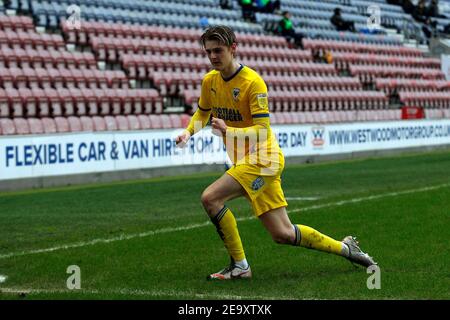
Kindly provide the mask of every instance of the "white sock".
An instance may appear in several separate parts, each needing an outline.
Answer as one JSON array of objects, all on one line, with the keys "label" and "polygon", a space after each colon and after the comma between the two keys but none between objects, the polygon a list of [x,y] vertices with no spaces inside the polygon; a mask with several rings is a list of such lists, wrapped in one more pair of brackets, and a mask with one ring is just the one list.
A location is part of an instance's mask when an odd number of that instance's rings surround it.
[{"label": "white sock", "polygon": [[235,261],[235,265],[241,268],[242,269],[247,269],[249,265],[248,264],[247,260],[245,259],[244,259],[240,261]]},{"label": "white sock", "polygon": [[345,257],[349,257],[350,253],[349,251],[349,247],[344,243],[342,243],[341,255]]}]

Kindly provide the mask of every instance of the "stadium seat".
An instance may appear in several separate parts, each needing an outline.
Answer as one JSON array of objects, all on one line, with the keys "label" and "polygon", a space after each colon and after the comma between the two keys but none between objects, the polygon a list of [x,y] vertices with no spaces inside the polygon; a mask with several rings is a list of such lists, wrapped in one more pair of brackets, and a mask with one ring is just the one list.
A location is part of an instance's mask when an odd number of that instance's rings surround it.
[{"label": "stadium seat", "polygon": [[90,131],[90,132],[94,131],[94,125],[93,120],[91,117],[87,116],[81,116],[80,119],[82,131]]},{"label": "stadium seat", "polygon": [[137,116],[140,126],[141,129],[146,130],[150,129],[152,128],[152,124],[151,124],[149,116],[140,114],[142,115],[140,115]]},{"label": "stadium seat", "polygon": [[171,123],[171,128],[182,128],[182,126],[181,115],[177,114],[172,114],[168,116],[170,117],[169,118]]},{"label": "stadium seat", "polygon": [[44,130],[43,125],[41,120],[36,118],[28,118],[27,120],[28,122],[29,130],[31,134],[40,134],[44,133]]},{"label": "stadium seat", "polygon": [[62,133],[69,132],[70,128],[69,129],[69,124],[67,118],[63,117],[55,117],[54,120],[55,118],[56,129],[58,133]]},{"label": "stadium seat", "polygon": [[117,125],[117,123],[115,117],[111,116],[105,116],[104,118],[106,125],[106,130],[109,131],[113,131],[118,130]]},{"label": "stadium seat", "polygon": [[162,114],[158,117],[160,117],[162,124],[162,128],[164,129],[168,129],[173,128],[173,125],[170,116],[166,114]]},{"label": "stadium seat", "polygon": [[6,117],[10,116],[9,100],[6,92],[4,89],[0,88],[0,117]]},{"label": "stadium seat", "polygon": [[130,130],[137,130],[141,129],[140,123],[138,117],[134,115],[128,115],[127,118]]},{"label": "stadium seat", "polygon": [[69,126],[70,133],[71,132],[78,132],[83,131],[82,125],[79,117],[71,116],[70,115],[67,119]]},{"label": "stadium seat", "polygon": [[18,134],[29,134],[30,132],[29,126],[27,120],[23,118],[14,118],[13,120],[17,135]]},{"label": "stadium seat", "polygon": [[5,118],[0,118],[0,122],[1,132],[2,135],[12,135],[16,134],[16,128],[14,123],[13,120]]},{"label": "stadium seat", "polygon": [[149,115],[149,118],[151,126],[150,128],[153,129],[159,129],[163,128],[163,125],[161,117],[158,115]]},{"label": "stadium seat", "polygon": [[5,90],[9,100],[10,110],[11,108],[13,117],[22,117],[24,116],[24,112],[21,98],[18,91],[17,90],[12,88],[9,88]]},{"label": "stadium seat", "polygon": [[104,118],[100,116],[93,116],[92,119],[93,121],[94,131],[105,131],[107,130],[106,123]]},{"label": "stadium seat", "polygon": [[192,117],[186,114],[181,114],[181,127],[183,128],[187,128],[188,124],[189,125],[191,118]]},{"label": "stadium seat", "polygon": [[127,117],[122,115],[119,115],[114,118],[116,118],[117,128],[119,130],[126,131],[124,130],[129,130],[129,126],[128,122]]},{"label": "stadium seat", "polygon": [[53,118],[49,118],[45,117],[41,119],[44,131],[44,133],[49,134],[58,132],[57,131],[57,129],[55,121]]}]

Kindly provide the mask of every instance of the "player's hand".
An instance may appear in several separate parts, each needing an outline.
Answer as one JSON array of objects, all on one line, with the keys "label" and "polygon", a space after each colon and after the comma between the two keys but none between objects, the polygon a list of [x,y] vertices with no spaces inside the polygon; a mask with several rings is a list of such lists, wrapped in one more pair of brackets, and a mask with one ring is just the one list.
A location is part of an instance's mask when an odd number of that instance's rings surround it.
[{"label": "player's hand", "polygon": [[217,136],[225,136],[227,128],[226,124],[225,124],[224,120],[218,118],[212,117],[211,122],[212,129],[212,133]]},{"label": "player's hand", "polygon": [[186,145],[188,140],[190,139],[191,135],[188,131],[185,130],[184,132],[177,136],[175,140],[176,144],[177,147],[184,148]]}]

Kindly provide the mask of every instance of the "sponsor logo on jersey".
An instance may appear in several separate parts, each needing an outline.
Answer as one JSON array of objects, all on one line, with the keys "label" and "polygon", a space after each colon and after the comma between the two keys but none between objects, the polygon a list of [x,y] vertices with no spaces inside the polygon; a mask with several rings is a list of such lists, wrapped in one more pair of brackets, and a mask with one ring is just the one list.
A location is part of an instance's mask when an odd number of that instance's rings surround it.
[{"label": "sponsor logo on jersey", "polygon": [[227,121],[243,121],[243,117],[237,109],[231,109],[220,107],[214,107],[213,110],[213,115],[218,118]]}]

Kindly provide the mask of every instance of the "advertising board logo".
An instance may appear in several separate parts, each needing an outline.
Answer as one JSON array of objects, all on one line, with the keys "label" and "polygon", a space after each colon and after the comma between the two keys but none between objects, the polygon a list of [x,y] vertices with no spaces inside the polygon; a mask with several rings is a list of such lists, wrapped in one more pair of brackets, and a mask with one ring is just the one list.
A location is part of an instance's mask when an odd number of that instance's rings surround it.
[{"label": "advertising board logo", "polygon": [[323,127],[313,127],[312,130],[312,144],[314,148],[322,148],[325,143],[324,136],[325,132],[325,128]]}]

